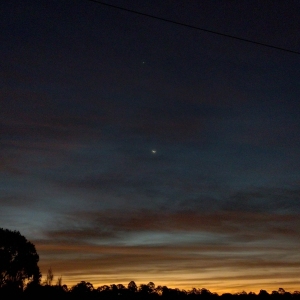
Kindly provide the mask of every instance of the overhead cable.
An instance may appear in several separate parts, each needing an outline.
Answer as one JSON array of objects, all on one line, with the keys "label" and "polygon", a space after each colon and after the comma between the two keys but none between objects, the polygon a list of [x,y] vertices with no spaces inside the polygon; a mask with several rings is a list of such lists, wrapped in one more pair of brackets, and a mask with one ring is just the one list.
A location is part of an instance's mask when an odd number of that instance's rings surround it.
[{"label": "overhead cable", "polygon": [[96,3],[105,6],[117,9],[128,12],[158,20],[178,25],[197,30],[229,38],[245,42],[251,43],[257,45],[266,47],[291,53],[300,55],[300,52],[285,48],[279,47],[273,45],[260,42],[240,37],[227,34],[207,29],[180,22],[164,18],[149,14],[137,11],[122,7],[106,3],[101,1],[95,0],[86,0],[88,1]]}]

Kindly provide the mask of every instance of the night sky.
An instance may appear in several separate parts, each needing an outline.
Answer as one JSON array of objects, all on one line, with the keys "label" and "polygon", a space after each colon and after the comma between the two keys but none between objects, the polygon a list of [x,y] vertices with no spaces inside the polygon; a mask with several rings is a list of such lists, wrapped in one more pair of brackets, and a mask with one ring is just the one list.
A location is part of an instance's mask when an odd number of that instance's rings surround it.
[{"label": "night sky", "polygon": [[[35,245],[40,258],[39,265],[44,276],[51,266],[56,279],[59,275],[69,287],[83,280],[89,281],[95,286],[121,283],[125,285],[132,280],[139,284],[151,281],[158,285],[188,289],[193,287],[206,288],[213,292],[275,290],[281,287],[290,292],[300,289],[300,74],[300,55],[248,43],[161,21],[83,0],[9,0],[0,3],[1,68],[0,95],[0,227],[17,230]],[[278,1],[264,0],[163,1],[106,0],[107,3],[206,29],[300,52],[300,2],[295,0]]]}]

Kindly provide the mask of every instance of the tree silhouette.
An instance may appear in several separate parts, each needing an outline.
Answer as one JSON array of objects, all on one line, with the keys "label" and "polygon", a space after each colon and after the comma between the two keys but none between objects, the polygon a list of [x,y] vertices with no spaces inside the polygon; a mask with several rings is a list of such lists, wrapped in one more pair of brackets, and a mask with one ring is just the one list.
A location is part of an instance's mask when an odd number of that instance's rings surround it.
[{"label": "tree silhouette", "polygon": [[75,285],[71,288],[71,292],[78,295],[86,294],[93,291],[94,289],[93,285],[89,282],[81,281],[81,282]]},{"label": "tree silhouette", "polygon": [[265,290],[260,290],[259,294],[257,295],[262,298],[267,298],[269,295],[269,293]]},{"label": "tree silhouette", "polygon": [[54,278],[54,275],[52,271],[52,270],[51,266],[48,270],[46,278],[44,284],[47,285],[52,285],[52,282]]},{"label": "tree silhouette", "polygon": [[149,282],[146,286],[146,284],[141,284],[139,287],[139,293],[143,295],[147,295],[151,294],[155,292],[155,284],[153,282]]},{"label": "tree silhouette", "polygon": [[34,245],[30,242],[23,236],[17,231],[11,231],[7,229],[0,228],[0,288],[9,287],[17,289],[23,289],[26,283],[31,282],[39,283],[41,276],[38,265],[37,265],[39,258]]},{"label": "tree silhouette", "polygon": [[137,292],[138,288],[135,282],[134,281],[130,281],[128,284],[128,290],[129,290],[134,293],[135,292]]}]

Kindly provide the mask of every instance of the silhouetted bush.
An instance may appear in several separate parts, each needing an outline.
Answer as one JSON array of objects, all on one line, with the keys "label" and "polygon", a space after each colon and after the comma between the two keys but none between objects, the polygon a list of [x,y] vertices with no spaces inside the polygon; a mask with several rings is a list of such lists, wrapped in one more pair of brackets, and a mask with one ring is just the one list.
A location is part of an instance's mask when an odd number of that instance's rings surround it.
[{"label": "silhouetted bush", "polygon": [[6,229],[0,228],[0,288],[2,292],[10,290],[16,292],[18,289],[22,291],[27,283],[34,282],[39,283],[41,275],[37,264],[39,259],[39,257],[36,251],[35,246],[17,231],[13,231]]}]

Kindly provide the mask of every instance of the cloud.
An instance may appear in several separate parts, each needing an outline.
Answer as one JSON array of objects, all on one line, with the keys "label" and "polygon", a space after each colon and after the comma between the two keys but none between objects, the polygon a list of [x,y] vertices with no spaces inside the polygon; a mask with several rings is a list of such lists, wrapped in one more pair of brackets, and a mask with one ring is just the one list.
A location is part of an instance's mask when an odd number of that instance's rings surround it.
[{"label": "cloud", "polygon": [[223,209],[233,211],[261,212],[288,214],[294,214],[299,213],[300,189],[291,187],[290,188],[262,187],[257,188],[253,187],[252,189],[244,190],[239,191],[231,194],[223,203]]},{"label": "cloud", "polygon": [[[246,245],[268,242],[270,244],[292,239],[297,244],[300,239],[300,232],[296,229],[300,224],[296,214],[284,214],[225,211],[221,211],[208,213],[196,211],[140,210],[127,210],[125,215],[124,210],[112,209],[114,210],[75,212],[68,221],[62,221],[60,227],[52,231],[46,233],[49,239],[56,238],[63,240],[76,239],[84,241],[94,241],[99,244],[109,242],[126,243],[126,236],[133,243],[139,243],[139,236],[140,233],[151,236],[152,233],[162,234],[167,233],[165,240],[166,243],[178,243],[182,241],[174,237],[177,235],[182,236],[182,240],[187,244],[196,244],[200,243],[218,245],[243,243]],[[183,238],[190,233],[193,234],[185,239]],[[115,238],[116,236],[119,238],[113,241],[111,237]],[[144,243],[145,239],[141,239],[140,243]],[[85,226],[78,226],[81,224],[85,224]]]},{"label": "cloud", "polygon": [[276,289],[279,280],[285,288],[293,287],[298,281],[294,279],[299,266],[299,255],[298,251],[300,240],[300,223],[296,214],[279,214],[262,212],[228,211],[206,212],[190,210],[173,211],[163,210],[126,210],[116,209],[100,211],[79,211],[69,215],[69,219],[63,219],[55,229],[44,231],[45,239],[36,241],[37,249],[41,255],[42,269],[46,271],[49,265],[71,285],[83,280],[88,280],[97,285],[116,283],[126,284],[131,280],[141,283],[152,281],[158,284],[186,288],[200,285],[213,291],[224,290],[236,291],[240,289],[258,291],[262,286],[266,289]]},{"label": "cloud", "polygon": [[21,208],[25,205],[28,207],[32,205],[36,200],[32,197],[18,194],[18,193],[13,194],[15,195],[3,195],[0,197],[0,201],[3,209],[7,209],[8,207],[16,209],[23,209]]},{"label": "cloud", "polygon": [[[63,276],[64,283],[72,285],[82,280],[90,281],[96,286],[105,284],[120,283],[126,284],[131,280],[135,280],[138,284],[153,281],[157,284],[186,288],[197,287],[204,287],[214,291],[229,289],[236,291],[241,288],[258,292],[262,285],[266,289],[277,289],[278,280],[287,288],[297,285],[298,280],[294,279],[299,267],[299,263],[286,257],[286,249],[280,249],[276,248],[272,250],[264,245],[259,245],[248,247],[241,245],[208,245],[200,244],[160,245],[147,246],[141,245],[131,246],[119,244],[115,245],[100,245],[70,242],[65,241],[60,243],[40,240],[36,241],[37,249],[41,259],[40,265],[44,274],[50,265],[55,273]],[[293,250],[289,249],[288,254],[292,256],[298,253],[297,247]]]}]

